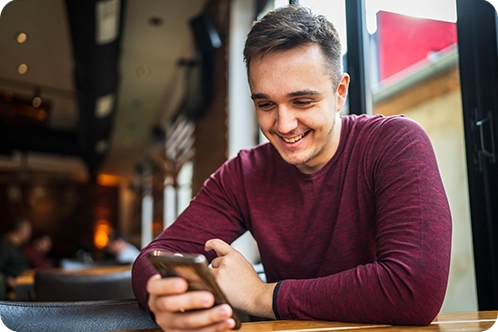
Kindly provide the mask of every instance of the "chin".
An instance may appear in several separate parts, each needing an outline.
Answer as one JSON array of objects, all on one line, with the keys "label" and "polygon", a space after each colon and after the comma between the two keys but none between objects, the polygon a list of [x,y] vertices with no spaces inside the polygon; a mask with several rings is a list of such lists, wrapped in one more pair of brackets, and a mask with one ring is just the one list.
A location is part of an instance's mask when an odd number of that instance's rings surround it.
[{"label": "chin", "polygon": [[301,166],[306,164],[309,160],[309,159],[302,157],[290,157],[292,158],[287,157],[283,157],[284,160],[289,164],[296,166]]}]

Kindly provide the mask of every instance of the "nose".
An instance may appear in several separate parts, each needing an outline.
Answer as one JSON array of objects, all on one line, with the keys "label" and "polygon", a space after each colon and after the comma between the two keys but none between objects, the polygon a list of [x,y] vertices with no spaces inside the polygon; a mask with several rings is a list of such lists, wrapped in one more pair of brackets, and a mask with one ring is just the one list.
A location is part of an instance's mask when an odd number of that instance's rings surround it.
[{"label": "nose", "polygon": [[290,109],[284,106],[280,106],[278,110],[276,123],[277,131],[282,134],[287,134],[291,132],[297,128],[298,124],[298,122],[293,111]]}]

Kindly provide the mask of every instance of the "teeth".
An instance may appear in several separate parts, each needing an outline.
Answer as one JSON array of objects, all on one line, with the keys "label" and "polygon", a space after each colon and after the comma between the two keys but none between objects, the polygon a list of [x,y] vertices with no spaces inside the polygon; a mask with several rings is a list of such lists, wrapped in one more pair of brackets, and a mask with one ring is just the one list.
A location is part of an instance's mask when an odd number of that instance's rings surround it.
[{"label": "teeth", "polygon": [[304,134],[303,135],[297,136],[293,138],[283,138],[285,142],[289,143],[293,143],[298,141],[303,138]]}]

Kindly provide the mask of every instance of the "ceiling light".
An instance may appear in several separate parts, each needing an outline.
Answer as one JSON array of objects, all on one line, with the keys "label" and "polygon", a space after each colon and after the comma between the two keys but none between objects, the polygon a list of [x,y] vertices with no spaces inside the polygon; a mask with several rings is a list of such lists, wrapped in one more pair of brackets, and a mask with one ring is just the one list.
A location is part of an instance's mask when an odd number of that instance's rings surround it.
[{"label": "ceiling light", "polygon": [[22,44],[26,42],[28,38],[28,35],[22,32],[18,34],[16,39],[18,43]]},{"label": "ceiling light", "polygon": [[22,75],[26,73],[28,71],[28,67],[27,65],[23,63],[24,64],[20,64],[18,68],[18,72]]},{"label": "ceiling light", "polygon": [[149,76],[150,72],[150,71],[149,67],[145,66],[140,66],[137,71],[138,76],[142,77],[146,77]]},{"label": "ceiling light", "polygon": [[95,116],[98,118],[103,118],[108,116],[112,111],[114,104],[114,99],[115,99],[113,94],[107,94],[109,95],[99,97],[97,98],[96,103]]},{"label": "ceiling light", "polygon": [[117,39],[119,28],[120,0],[106,0],[104,1],[97,1],[96,6],[96,43],[100,45],[110,43]]},{"label": "ceiling light", "polygon": [[39,108],[42,104],[43,101],[42,101],[41,97],[37,96],[32,99],[32,106],[36,108]]},{"label": "ceiling light", "polygon": [[39,88],[35,88],[35,89],[31,103],[34,108],[38,108],[42,105],[43,101],[40,95],[40,90]]}]

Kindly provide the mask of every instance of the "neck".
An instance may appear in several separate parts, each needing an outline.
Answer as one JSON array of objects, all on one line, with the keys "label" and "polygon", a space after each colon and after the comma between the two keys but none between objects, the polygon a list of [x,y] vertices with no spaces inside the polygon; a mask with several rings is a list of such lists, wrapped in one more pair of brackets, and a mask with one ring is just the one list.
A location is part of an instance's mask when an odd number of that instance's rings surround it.
[{"label": "neck", "polygon": [[324,157],[319,164],[315,165],[307,165],[305,164],[296,166],[302,173],[309,174],[313,173],[317,171],[326,165],[333,157],[337,151],[340,141],[341,131],[342,125],[342,121],[339,113],[336,113],[336,118],[330,132],[330,142],[323,148],[327,151],[325,159]]}]

